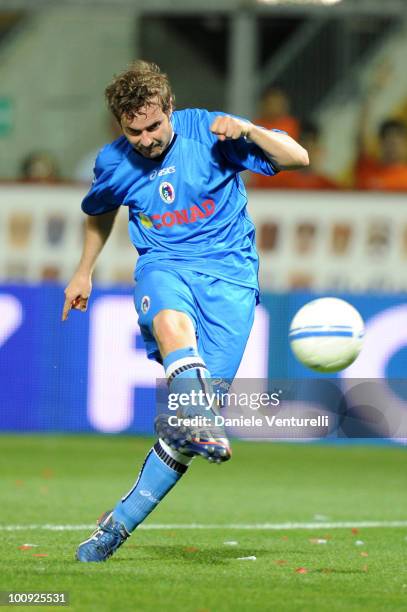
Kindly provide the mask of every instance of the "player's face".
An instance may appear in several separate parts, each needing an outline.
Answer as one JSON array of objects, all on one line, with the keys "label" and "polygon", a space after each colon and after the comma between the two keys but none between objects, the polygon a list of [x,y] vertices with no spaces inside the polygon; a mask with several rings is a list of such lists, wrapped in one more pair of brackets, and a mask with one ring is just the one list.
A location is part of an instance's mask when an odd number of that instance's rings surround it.
[{"label": "player's face", "polygon": [[172,136],[172,126],[170,120],[170,114],[165,114],[158,104],[152,104],[141,109],[139,113],[133,117],[129,118],[123,115],[121,122],[122,129],[125,136],[135,150],[145,157],[152,159],[162,154],[169,144]]}]

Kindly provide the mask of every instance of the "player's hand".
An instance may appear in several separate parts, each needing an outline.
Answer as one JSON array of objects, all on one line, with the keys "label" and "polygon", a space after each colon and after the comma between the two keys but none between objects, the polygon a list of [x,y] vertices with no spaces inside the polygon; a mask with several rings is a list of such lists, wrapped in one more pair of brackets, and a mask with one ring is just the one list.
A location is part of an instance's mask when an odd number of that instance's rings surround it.
[{"label": "player's hand", "polygon": [[210,128],[211,132],[217,135],[219,140],[224,141],[228,139],[236,140],[237,139],[248,136],[252,127],[253,127],[251,123],[228,115],[221,115],[216,117]]},{"label": "player's hand", "polygon": [[62,315],[62,321],[67,320],[70,309],[76,309],[85,312],[87,309],[88,300],[92,289],[92,284],[90,275],[80,273],[76,273],[71,280],[65,290],[65,300]]}]

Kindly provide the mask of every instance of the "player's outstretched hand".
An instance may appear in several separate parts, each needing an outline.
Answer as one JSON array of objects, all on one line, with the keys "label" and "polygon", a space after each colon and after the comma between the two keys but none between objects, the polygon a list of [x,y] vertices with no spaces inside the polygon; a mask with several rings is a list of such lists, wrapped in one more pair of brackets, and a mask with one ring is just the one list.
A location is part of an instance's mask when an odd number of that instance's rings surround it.
[{"label": "player's outstretched hand", "polygon": [[62,321],[67,320],[70,309],[76,309],[85,312],[87,309],[88,300],[92,289],[92,284],[90,275],[76,273],[71,280],[65,290],[65,299],[62,316]]},{"label": "player's outstretched hand", "polygon": [[210,128],[211,132],[217,135],[219,140],[223,141],[229,139],[233,139],[233,140],[248,136],[252,125],[250,122],[239,119],[238,118],[226,115],[218,115],[215,119]]}]

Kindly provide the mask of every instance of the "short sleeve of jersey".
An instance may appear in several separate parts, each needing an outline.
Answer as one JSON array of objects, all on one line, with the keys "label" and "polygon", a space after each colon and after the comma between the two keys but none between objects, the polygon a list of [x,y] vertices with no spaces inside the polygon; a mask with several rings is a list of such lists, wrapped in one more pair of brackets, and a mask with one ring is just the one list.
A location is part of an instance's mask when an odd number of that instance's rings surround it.
[{"label": "short sleeve of jersey", "polygon": [[279,169],[275,166],[269,158],[258,146],[244,138],[234,140],[228,140],[219,143],[223,154],[229,162],[235,165],[241,170],[249,170],[256,173],[268,176],[272,176],[278,173]]},{"label": "short sleeve of jersey", "polygon": [[[274,166],[272,162],[269,158],[258,146],[242,137],[236,140],[219,141],[216,135],[210,132],[210,127],[217,116],[227,114],[223,112],[212,112],[202,109],[187,109],[174,114],[176,120],[174,123],[176,131],[179,130],[189,136],[211,145],[217,148],[224,160],[235,168],[237,172],[247,170],[268,176],[272,176],[278,173],[278,168]],[[248,120],[238,116],[239,119]]]},{"label": "short sleeve of jersey", "polygon": [[112,176],[121,160],[114,151],[110,145],[106,145],[99,153],[96,159],[94,170],[94,179],[91,187],[88,193],[83,200],[81,207],[84,212],[89,215],[99,215],[113,210],[119,207],[121,203],[115,196],[112,184]]}]

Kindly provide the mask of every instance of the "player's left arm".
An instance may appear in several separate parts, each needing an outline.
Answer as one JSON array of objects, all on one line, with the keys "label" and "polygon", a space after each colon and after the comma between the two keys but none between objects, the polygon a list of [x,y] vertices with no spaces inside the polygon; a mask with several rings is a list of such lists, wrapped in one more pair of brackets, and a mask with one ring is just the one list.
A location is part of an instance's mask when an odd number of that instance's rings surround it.
[{"label": "player's left arm", "polygon": [[305,167],[309,165],[309,160],[307,151],[298,143],[292,138],[286,134],[280,132],[267,130],[248,121],[231,116],[225,115],[220,115],[215,118],[210,128],[211,132],[215,134],[220,141],[231,140],[236,140],[243,137],[250,141],[260,148],[278,170],[291,170]]}]

